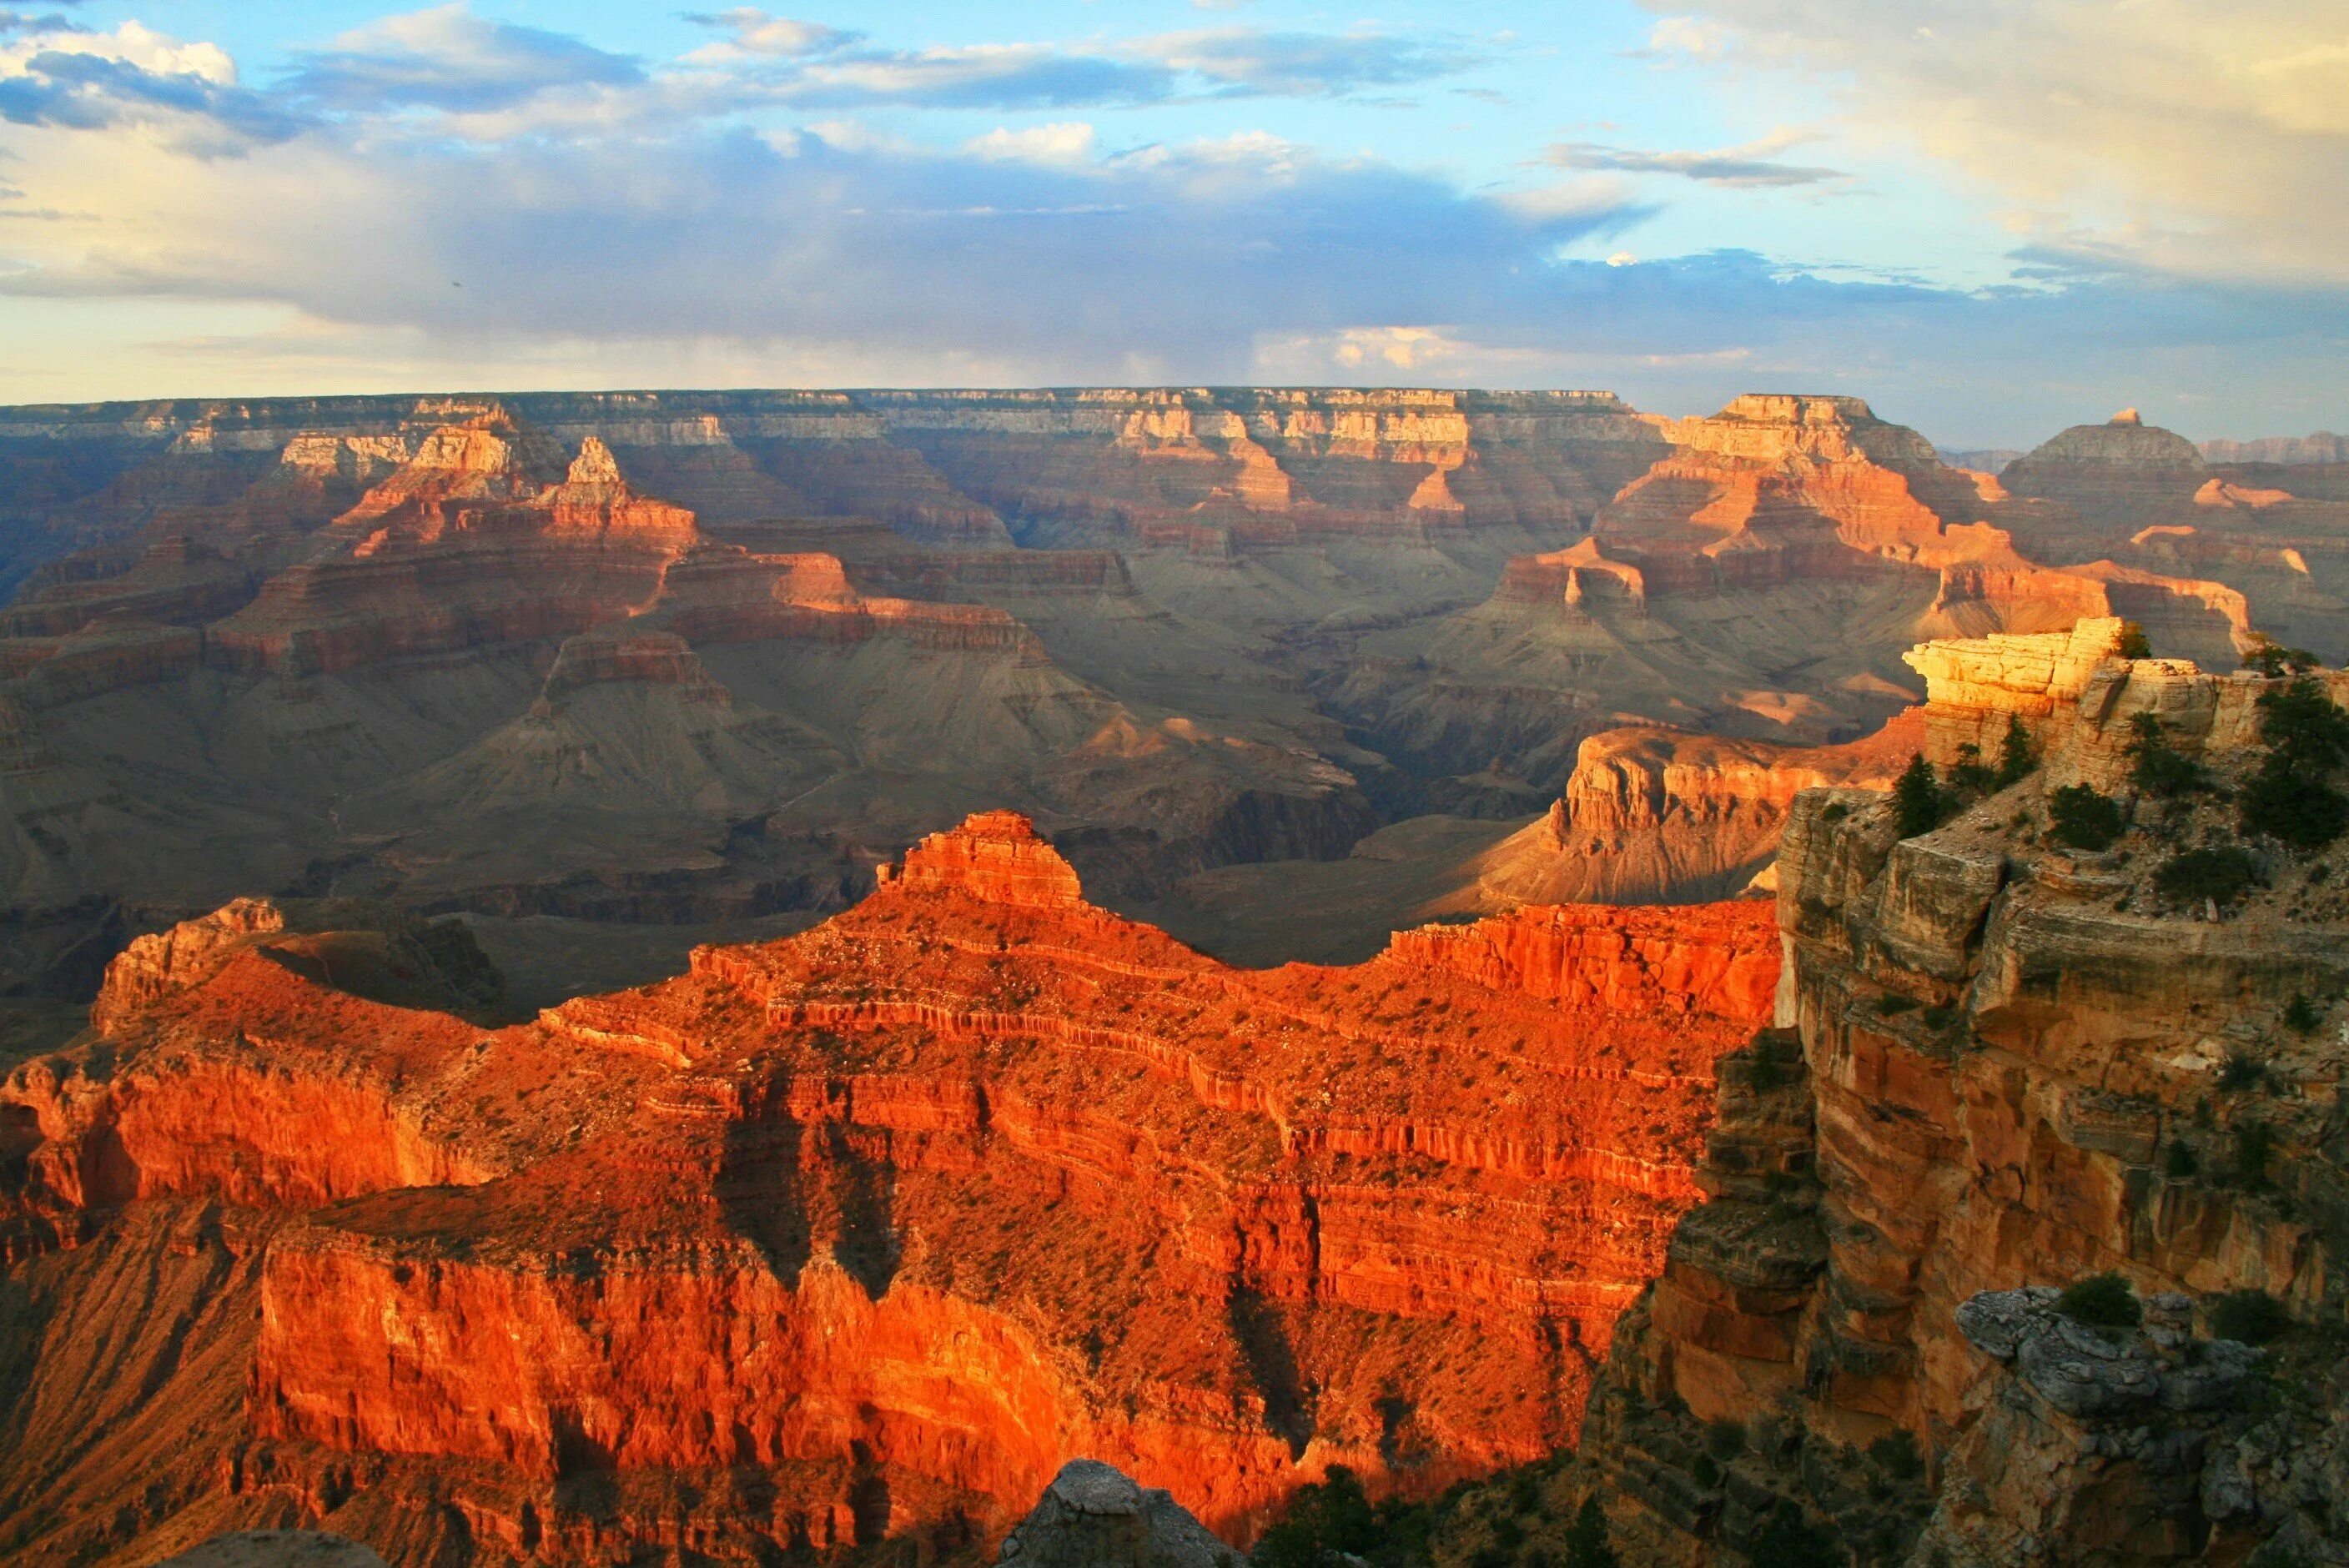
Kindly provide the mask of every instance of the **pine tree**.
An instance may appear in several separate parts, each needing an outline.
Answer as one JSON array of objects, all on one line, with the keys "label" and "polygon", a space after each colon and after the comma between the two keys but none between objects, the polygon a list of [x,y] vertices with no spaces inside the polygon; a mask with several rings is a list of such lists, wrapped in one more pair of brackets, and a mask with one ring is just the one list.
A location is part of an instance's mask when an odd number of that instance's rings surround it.
[{"label": "pine tree", "polygon": [[1900,836],[1907,839],[1932,830],[1942,820],[1945,800],[1932,766],[1920,753],[1912,756],[1911,762],[1897,782],[1894,791],[1894,802]]},{"label": "pine tree", "polygon": [[2037,760],[2032,747],[2029,734],[2018,716],[2010,715],[2009,724],[2001,744],[1996,773],[1996,787],[2003,789],[2017,783],[2031,772]]}]

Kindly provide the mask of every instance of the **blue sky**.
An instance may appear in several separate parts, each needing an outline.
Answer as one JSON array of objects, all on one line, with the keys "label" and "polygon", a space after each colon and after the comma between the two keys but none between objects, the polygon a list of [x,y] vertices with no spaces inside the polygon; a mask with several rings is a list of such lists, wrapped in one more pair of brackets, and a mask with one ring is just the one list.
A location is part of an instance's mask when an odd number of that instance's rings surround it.
[{"label": "blue sky", "polygon": [[2349,5],[2328,0],[1731,0],[1388,5],[1366,12],[1267,1],[668,8],[616,4],[0,4],[0,400],[490,387],[1276,381],[1609,387],[1663,412],[1699,411],[1749,388],[1856,392],[1948,445],[2023,444],[2127,403],[2199,438],[2349,425]]}]

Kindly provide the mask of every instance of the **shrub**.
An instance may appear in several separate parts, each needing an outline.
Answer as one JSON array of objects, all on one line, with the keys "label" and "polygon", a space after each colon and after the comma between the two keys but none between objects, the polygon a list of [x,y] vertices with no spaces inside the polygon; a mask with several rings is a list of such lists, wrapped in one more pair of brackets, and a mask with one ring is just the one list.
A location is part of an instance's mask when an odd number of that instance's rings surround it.
[{"label": "shrub", "polygon": [[2173,1141],[2167,1146],[2164,1156],[2164,1170],[2167,1176],[2174,1180],[2183,1180],[2194,1176],[2199,1171],[2199,1161],[2190,1146],[2181,1141]]},{"label": "shrub", "polygon": [[1949,786],[1953,794],[1968,799],[1978,798],[1996,788],[1997,777],[1994,771],[1982,761],[1980,747],[1970,743],[1959,747],[1960,760],[1950,770]]},{"label": "shrub", "polygon": [[2236,1178],[2240,1185],[2252,1189],[2264,1188],[2268,1180],[2268,1165],[2273,1152],[2274,1130],[2264,1123],[2253,1121],[2240,1124],[2235,1131]]},{"label": "shrub", "polygon": [[2266,1068],[2261,1060],[2243,1052],[2230,1051],[2222,1063],[2218,1079],[2219,1087],[2227,1092],[2237,1092],[2255,1088],[2265,1078]]},{"label": "shrub", "polygon": [[2017,716],[2010,715],[2009,723],[2001,744],[1995,783],[2002,789],[2014,784],[2029,774],[2036,764],[2037,759],[2027,731]]},{"label": "shrub", "polygon": [[2149,641],[2141,624],[2133,620],[2124,622],[2116,651],[2118,656],[2128,659],[2148,658],[2152,656]]},{"label": "shrub", "polygon": [[2132,738],[2124,753],[2131,759],[2131,785],[2143,794],[2170,799],[2209,786],[2208,771],[2171,746],[2160,721],[2151,713],[2139,713],[2131,718]]},{"label": "shrub", "polygon": [[2122,816],[2119,803],[2085,785],[2071,785],[2055,790],[2049,798],[2051,833],[2056,841],[2068,847],[2089,851],[2105,850],[2122,831]]},{"label": "shrub", "polygon": [[1924,1468],[1923,1458],[1914,1435],[1904,1429],[1878,1438],[1868,1445],[1867,1452],[1871,1461],[1888,1476],[1897,1480],[1911,1480],[1922,1475]]},{"label": "shrub", "polygon": [[1797,1504],[1781,1501],[1768,1522],[1755,1537],[1751,1554],[1752,1568],[1840,1568],[1845,1556],[1827,1530],[1806,1523]]},{"label": "shrub", "polygon": [[2142,1309],[2131,1287],[2120,1274],[2109,1272],[2082,1279],[2064,1288],[2058,1299],[2056,1310],[2075,1322],[2093,1327],[2135,1327],[2141,1320]]},{"label": "shrub", "polygon": [[1916,754],[1895,785],[1894,802],[1899,834],[1904,839],[1931,831],[1945,819],[1950,802],[1939,785],[1933,766],[1920,754]]},{"label": "shrub", "polygon": [[1507,1551],[1512,1551],[1523,1544],[1525,1538],[1524,1529],[1514,1517],[1505,1515],[1493,1520],[1492,1530],[1495,1544]]},{"label": "shrub", "polygon": [[2261,738],[2270,750],[2257,774],[2242,791],[2239,804],[2245,830],[2270,834],[2300,849],[2319,849],[2349,830],[2349,798],[2328,783],[2327,775],[2349,757],[2349,715],[2333,703],[2323,684],[2303,673],[2261,696]]},{"label": "shrub", "polygon": [[1731,1418],[1722,1418],[1708,1423],[1706,1429],[1706,1449],[1718,1460],[1724,1463],[1733,1460],[1745,1451],[1747,1441],[1746,1429],[1743,1423]]},{"label": "shrub", "polygon": [[2316,850],[2333,842],[2349,829],[2349,797],[2310,770],[2294,767],[2282,752],[2271,753],[2240,792],[2239,802],[2241,825],[2246,832],[2268,834],[2300,850]]},{"label": "shrub", "polygon": [[2304,994],[2296,993],[2281,1016],[2282,1023],[2295,1034],[2304,1037],[2313,1033],[2319,1026],[2321,1018],[2315,1006]]},{"label": "shrub", "polygon": [[1896,993],[1889,993],[1878,1000],[1876,1007],[1880,1016],[1894,1016],[1915,1010],[1920,1005],[1915,998]]},{"label": "shrub", "polygon": [[2297,763],[2327,769],[2349,759],[2349,715],[2333,702],[2323,685],[2310,676],[2298,676],[2282,687],[2264,693],[2258,701],[2261,709],[2261,739],[2274,752],[2281,753]]},{"label": "shrub", "polygon": [[2292,1325],[2289,1315],[2278,1300],[2261,1290],[2247,1289],[2225,1294],[2211,1305],[2209,1316],[2212,1336],[2251,1345],[2262,1345],[2278,1336]]},{"label": "shrub", "polygon": [[1380,1544],[1381,1532],[1355,1472],[1342,1465],[1331,1465],[1323,1482],[1303,1486],[1292,1499],[1281,1519],[1266,1532],[1250,1560],[1255,1568],[1323,1568],[1329,1553],[1367,1555]]},{"label": "shrub", "polygon": [[1691,1466],[1691,1474],[1701,1487],[1710,1489],[1720,1484],[1722,1474],[1720,1467],[1709,1454],[1699,1453]]},{"label": "shrub", "polygon": [[2296,675],[2314,668],[2321,663],[2316,655],[2306,649],[2282,646],[2264,634],[2254,634],[2254,645],[2243,655],[2242,667],[2255,669],[2270,678],[2280,677],[2289,670]]},{"label": "shrub", "polygon": [[2164,897],[2190,902],[2209,900],[2224,906],[2241,895],[2260,880],[2257,861],[2247,851],[2232,846],[2192,850],[2172,857],[2156,874],[2156,888]]},{"label": "shrub", "polygon": [[1605,1513],[1595,1495],[1586,1496],[1565,1539],[1565,1568],[1618,1568],[1619,1560],[1611,1546]]}]

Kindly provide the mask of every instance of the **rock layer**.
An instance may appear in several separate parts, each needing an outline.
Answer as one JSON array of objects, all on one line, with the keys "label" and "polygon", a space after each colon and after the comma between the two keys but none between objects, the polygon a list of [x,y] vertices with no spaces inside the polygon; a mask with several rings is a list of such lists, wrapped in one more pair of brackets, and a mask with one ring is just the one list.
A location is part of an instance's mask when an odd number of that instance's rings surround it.
[{"label": "rock layer", "polygon": [[[2220,1454],[2275,1426],[2219,1386],[2249,1364],[2240,1346],[2186,1350],[2193,1321],[2225,1292],[2264,1292],[2302,1322],[2338,1325],[2344,1174],[2332,1150],[2341,1048],[2329,1014],[2349,984],[2338,909],[2311,907],[2299,873],[2272,864],[2274,887],[2215,920],[2216,905],[2164,903],[2150,876],[2167,849],[2134,837],[2128,856],[2067,853],[2029,830],[2057,782],[2123,783],[2119,714],[2163,712],[2223,779],[2250,767],[2259,677],[2207,676],[2174,661],[2119,659],[2095,626],[2079,638],[2005,638],[1920,649],[1940,709],[2024,717],[2046,740],[2045,769],[1930,834],[1901,840],[1881,794],[1814,790],[1795,799],[1778,863],[1778,916],[1786,948],[1774,1029],[1724,1065],[1718,1120],[1700,1178],[1709,1201],[1682,1221],[1652,1294],[1626,1317],[1585,1439],[1619,1502],[1619,1522],[1661,1561],[1713,1561],[1721,1546],[1749,1552],[1781,1504],[1830,1522],[1858,1550],[1925,1563],[2221,1560],[2271,1530],[2332,1532],[2288,1487],[2239,1498]],[[2048,1316],[2049,1289],[2008,1311],[1982,1293],[2065,1284],[2109,1270],[2125,1277],[2172,1337],[2158,1356]],[[2317,1475],[2332,1463],[2344,1409],[2320,1398],[2292,1422]],[[1705,1423],[1737,1422],[1752,1445],[1734,1466],[1706,1455]],[[2282,1022],[2292,997],[2323,998],[2313,1030]],[[2232,1059],[2257,1060],[2261,1091],[2247,1095]],[[2147,802],[2139,831],[2168,832]]]},{"label": "rock layer", "polygon": [[1352,969],[1230,970],[1084,902],[1072,872],[1019,816],[996,812],[926,841],[859,907],[798,938],[696,951],[689,974],[642,991],[576,998],[505,1028],[429,1006],[468,975],[416,930],[316,932],[331,913],[248,903],[135,947],[114,965],[89,1045],[20,1068],[5,1093],[31,1134],[19,1206],[54,1241],[103,1226],[115,1204],[221,1202],[302,1215],[276,1233],[260,1264],[245,1443],[224,1484],[236,1509],[308,1494],[321,1466],[357,1464],[351,1501],[305,1509],[405,1559],[428,1495],[460,1499],[475,1537],[531,1544],[548,1561],[592,1560],[577,1490],[592,1476],[657,1490],[716,1473],[768,1477],[771,1512],[731,1521],[729,1550],[999,1530],[1073,1454],[1102,1454],[1239,1540],[1293,1487],[1341,1459],[1385,1487],[1419,1491],[1569,1441],[1615,1315],[1658,1265],[1671,1220],[1698,1196],[1691,1178],[1713,1063],[1765,1010],[1776,964],[1765,911],[1751,903],[1659,913],[1572,907],[1400,934],[1385,955]]}]

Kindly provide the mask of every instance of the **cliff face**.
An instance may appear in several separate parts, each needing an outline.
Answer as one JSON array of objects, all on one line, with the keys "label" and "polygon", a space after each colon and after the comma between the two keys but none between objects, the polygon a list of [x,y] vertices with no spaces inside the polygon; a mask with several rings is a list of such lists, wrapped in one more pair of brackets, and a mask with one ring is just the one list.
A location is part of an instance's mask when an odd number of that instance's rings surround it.
[{"label": "cliff face", "polygon": [[719,1509],[719,1555],[914,1532],[945,1542],[1000,1531],[1072,1455],[1104,1456],[1236,1539],[1330,1461],[1414,1492],[1570,1442],[1616,1315],[1660,1264],[1664,1236],[1687,1205],[1715,1059],[1761,1019],[1778,965],[1764,909],[1749,903],[1663,913],[1575,907],[1398,934],[1386,954],[1352,969],[1231,970],[1085,903],[1072,872],[1020,817],[990,812],[922,842],[862,905],[799,938],[696,951],[689,974],[640,991],[577,998],[502,1028],[455,939],[411,921],[321,930],[347,909],[246,903],[135,945],[113,966],[88,1044],[18,1069],[0,1097],[25,1126],[18,1235],[34,1251],[113,1232],[119,1209],[221,1202],[278,1217],[254,1274],[258,1317],[242,1429],[190,1460],[189,1491],[223,1520],[319,1521],[408,1562],[449,1549],[445,1511],[463,1516],[469,1561],[515,1549],[581,1563],[659,1540],[697,1477],[759,1478],[764,1510]]},{"label": "cliff face", "polygon": [[1489,908],[1518,902],[1686,903],[1733,896],[1771,878],[1781,834],[1794,799],[1806,789],[1838,785],[1888,786],[1927,739],[1927,715],[1911,708],[1861,741],[1812,748],[1733,740],[1648,726],[1607,731],[1583,741],[1560,798],[1547,816],[1477,857],[1476,899]]},{"label": "cliff face", "polygon": [[[2027,549],[2007,521],[2013,502],[1993,480],[1945,467],[1918,432],[1878,419],[1858,398],[1750,395],[1707,418],[1662,423],[1671,449],[1596,511],[1588,535],[1563,548],[1514,557],[1489,599],[1426,629],[1373,634],[1331,699],[1354,725],[1395,752],[1460,770],[1485,765],[1540,799],[1576,766],[1575,744],[1630,721],[1805,750],[1852,741],[1886,723],[1916,695],[1898,655],[1919,640],[2054,632],[2092,617],[2137,619],[2163,653],[2230,664],[2252,628],[2251,601],[2216,569],[2138,555],[2061,565]],[[1773,824],[1730,825],[1731,839],[1697,875],[1720,876],[1768,854]],[[1623,876],[1625,886],[1659,885],[1675,874],[1669,851]]]},{"label": "cliff face", "polygon": [[[2114,714],[2151,710],[2187,719],[2182,732],[2224,776],[2243,768],[2252,678],[2208,676],[2173,662],[2096,658],[2085,639],[2001,639],[1920,649],[1936,699],[2021,715],[2046,741],[2046,769],[1929,835],[1899,841],[1881,795],[1812,790],[1794,802],[1777,868],[1785,964],[1774,1029],[1727,1065],[1702,1181],[1710,1201],[1681,1222],[1655,1290],[1625,1321],[1584,1442],[1617,1500],[1618,1522],[1660,1560],[1710,1561],[1751,1550],[1784,1500],[1883,1560],[1963,1563],[2234,1561],[2271,1532],[2329,1553],[2336,1526],[2316,1498],[2337,1452],[2342,1405],[2328,1381],[2344,1308],[2336,1259],[2349,1240],[2349,1177],[2338,1161],[2336,1088],[2344,1063],[2332,1013],[2349,979],[2339,908],[2310,894],[2330,877],[2269,851],[2268,887],[2215,917],[2197,900],[2164,902],[2152,873],[2199,830],[2139,806],[2138,829],[2113,854],[2070,854],[2039,836],[2045,791],[2072,778],[2116,786]],[[2312,1399],[2282,1411],[2243,1389],[2261,1354],[2225,1341],[2214,1303],[2243,1290],[2265,1293],[2307,1327],[2267,1353],[2283,1377],[2314,1377]],[[2064,1285],[2111,1270],[2146,1303],[2146,1334],[2092,1335],[2019,1287]],[[2305,1452],[2261,1479],[2242,1466],[2282,1444]],[[2293,997],[2318,999],[2313,1027],[2283,1021]],[[1738,1423],[1734,1449],[1710,1439],[1705,1423]]]}]

